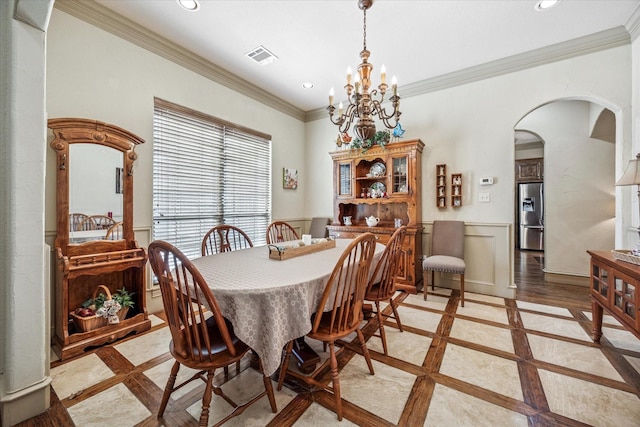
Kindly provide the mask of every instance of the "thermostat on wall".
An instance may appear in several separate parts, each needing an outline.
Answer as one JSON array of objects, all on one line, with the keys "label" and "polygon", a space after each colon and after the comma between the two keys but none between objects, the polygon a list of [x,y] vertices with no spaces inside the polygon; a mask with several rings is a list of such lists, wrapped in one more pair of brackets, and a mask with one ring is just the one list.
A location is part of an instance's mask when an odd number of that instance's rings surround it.
[{"label": "thermostat on wall", "polygon": [[480,185],[491,185],[495,182],[494,181],[493,177],[482,177],[484,178],[480,178]]}]

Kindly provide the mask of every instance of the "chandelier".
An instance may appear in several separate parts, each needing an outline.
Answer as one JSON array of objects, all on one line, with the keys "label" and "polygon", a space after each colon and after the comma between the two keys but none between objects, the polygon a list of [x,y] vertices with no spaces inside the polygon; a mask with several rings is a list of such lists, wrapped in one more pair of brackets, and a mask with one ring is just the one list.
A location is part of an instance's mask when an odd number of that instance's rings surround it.
[{"label": "chandelier", "polygon": [[347,68],[347,82],[344,87],[347,95],[348,105],[345,112],[342,102],[339,103],[337,117],[333,117],[336,109],[333,105],[334,92],[332,87],[329,94],[329,104],[327,108],[331,122],[339,127],[339,131],[342,135],[347,132],[354,121],[354,133],[363,141],[372,140],[376,133],[376,129],[373,117],[377,116],[388,129],[394,129],[399,123],[400,112],[399,107],[400,98],[397,93],[397,82],[394,75],[392,82],[392,90],[393,94],[389,99],[393,108],[392,112],[388,113],[382,105],[388,87],[386,83],[386,72],[384,64],[381,68],[380,84],[377,89],[370,90],[371,82],[370,78],[373,66],[368,61],[370,53],[367,49],[366,40],[366,11],[372,6],[373,0],[358,0],[358,6],[363,12],[364,18],[363,23],[363,49],[360,53],[361,63],[358,67],[353,86],[351,82],[352,77],[351,68]]}]

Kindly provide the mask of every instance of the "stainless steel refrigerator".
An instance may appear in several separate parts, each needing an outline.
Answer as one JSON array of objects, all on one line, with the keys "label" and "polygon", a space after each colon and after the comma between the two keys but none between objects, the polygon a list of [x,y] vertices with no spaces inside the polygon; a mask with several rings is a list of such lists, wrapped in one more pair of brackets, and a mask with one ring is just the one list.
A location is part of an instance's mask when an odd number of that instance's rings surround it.
[{"label": "stainless steel refrigerator", "polygon": [[543,183],[521,183],[519,186],[518,196],[519,228],[519,248],[526,250],[544,250],[544,212]]}]

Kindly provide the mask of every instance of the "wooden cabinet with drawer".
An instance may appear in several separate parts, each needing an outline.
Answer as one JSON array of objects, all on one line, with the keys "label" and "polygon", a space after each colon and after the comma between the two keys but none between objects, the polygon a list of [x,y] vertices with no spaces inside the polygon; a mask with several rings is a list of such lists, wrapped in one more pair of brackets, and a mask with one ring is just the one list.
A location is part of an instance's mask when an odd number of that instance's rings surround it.
[{"label": "wooden cabinet with drawer", "polygon": [[[397,288],[415,293],[422,288],[421,241],[421,155],[424,145],[420,139],[389,144],[385,147],[375,146],[363,152],[359,150],[342,150],[331,153],[334,165],[334,205],[333,222],[328,227],[330,236],[337,238],[353,238],[364,232],[372,232],[380,242],[386,244],[395,230],[396,220],[409,228],[404,243],[404,254],[397,282]],[[368,227],[365,218],[373,216],[380,221],[373,227]]]}]

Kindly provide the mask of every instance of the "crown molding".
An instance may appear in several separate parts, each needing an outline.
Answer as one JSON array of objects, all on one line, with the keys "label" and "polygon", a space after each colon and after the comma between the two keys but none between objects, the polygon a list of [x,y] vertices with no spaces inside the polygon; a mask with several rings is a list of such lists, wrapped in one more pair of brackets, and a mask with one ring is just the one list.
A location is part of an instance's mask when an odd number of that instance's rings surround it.
[{"label": "crown molding", "polygon": [[[591,53],[631,43],[630,33],[622,26],[575,39],[526,52],[442,75],[399,87],[403,98],[407,98],[441,90],[498,76]],[[306,112],[305,117],[306,122],[317,120],[328,116],[325,108],[320,108]]]},{"label": "crown molding", "polygon": [[56,0],[54,7],[59,10],[145,49],[235,91],[299,120],[304,120],[305,115],[304,111],[283,100],[205,59],[192,53],[158,34],[144,28],[132,21],[93,1],[81,0]]},{"label": "crown molding", "polygon": [[625,28],[627,29],[631,36],[631,42],[637,40],[640,35],[640,4],[634,11],[631,15],[628,20],[625,24]]},{"label": "crown molding", "polygon": [[[145,49],[220,84],[303,122],[309,122],[326,118],[327,113],[324,107],[305,112],[280,98],[172,42],[158,34],[143,28],[134,22],[93,1],[81,0],[56,0],[53,7]],[[640,5],[625,25],[568,41],[548,46],[465,69],[445,74],[399,87],[404,98],[408,98],[502,75],[615,47],[628,44],[640,35]]]}]

